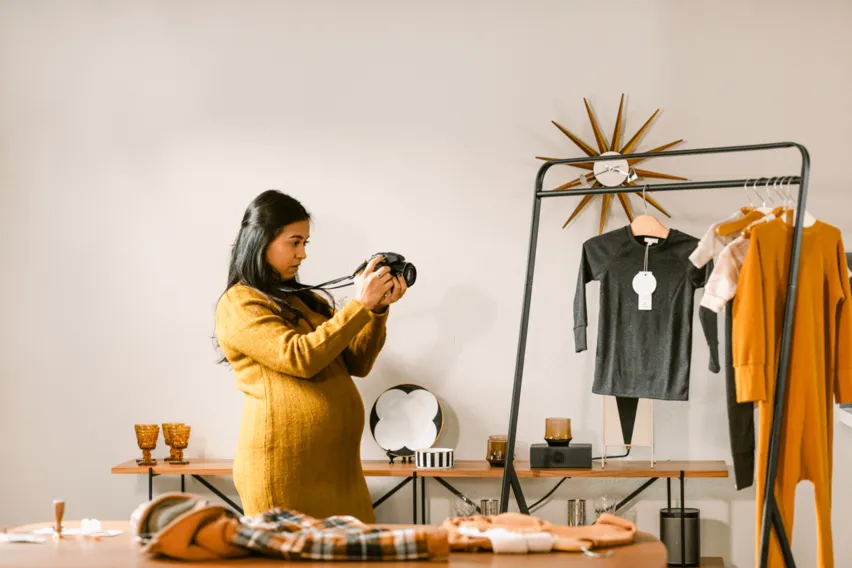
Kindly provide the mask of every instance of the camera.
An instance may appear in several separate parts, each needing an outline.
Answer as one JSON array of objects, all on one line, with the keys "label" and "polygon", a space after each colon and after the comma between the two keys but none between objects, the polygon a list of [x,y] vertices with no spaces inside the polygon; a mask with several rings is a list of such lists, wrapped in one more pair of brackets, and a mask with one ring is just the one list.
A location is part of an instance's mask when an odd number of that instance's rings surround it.
[{"label": "camera", "polygon": [[390,252],[380,252],[372,255],[368,260],[364,262],[354,271],[353,276],[365,268],[372,259],[381,256],[385,258],[376,265],[377,269],[387,265],[394,276],[402,275],[405,280],[407,286],[411,286],[415,283],[417,274],[415,266],[410,262],[406,261],[405,257],[401,254]]}]

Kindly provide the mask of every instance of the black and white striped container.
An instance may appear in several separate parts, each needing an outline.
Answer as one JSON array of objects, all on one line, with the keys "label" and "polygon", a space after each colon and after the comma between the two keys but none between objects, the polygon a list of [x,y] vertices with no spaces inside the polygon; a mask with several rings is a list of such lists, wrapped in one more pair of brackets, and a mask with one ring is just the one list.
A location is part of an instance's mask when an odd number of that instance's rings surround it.
[{"label": "black and white striped container", "polygon": [[417,469],[448,469],[454,467],[454,450],[447,448],[428,448],[426,449],[419,449],[415,451],[415,464]]}]

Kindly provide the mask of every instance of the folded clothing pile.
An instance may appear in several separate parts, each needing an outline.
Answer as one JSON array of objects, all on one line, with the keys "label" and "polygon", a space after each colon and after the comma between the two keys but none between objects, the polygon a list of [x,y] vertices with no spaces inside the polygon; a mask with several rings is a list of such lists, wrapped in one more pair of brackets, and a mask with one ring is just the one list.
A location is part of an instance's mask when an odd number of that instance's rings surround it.
[{"label": "folded clothing pile", "polygon": [[290,510],[274,509],[253,517],[239,517],[230,510],[196,495],[181,493],[167,493],[137,507],[131,517],[131,533],[143,544],[142,552],[187,561],[202,561],[233,558],[255,555],[293,560],[414,560],[443,558],[449,555],[448,536],[446,530],[423,528],[388,529],[372,527],[352,517],[340,515],[319,520]]},{"label": "folded clothing pile", "polygon": [[636,526],[629,521],[608,513],[602,514],[593,525],[575,527],[556,525],[533,516],[516,513],[504,513],[490,516],[476,515],[469,517],[458,517],[447,519],[441,526],[447,531],[450,550],[457,552],[467,552],[490,551],[496,553],[525,553],[559,551],[577,551],[628,544],[635,540]]},{"label": "folded clothing pile", "polygon": [[140,505],[131,516],[131,533],[142,545],[141,552],[186,561],[218,560],[256,555],[291,560],[362,560],[424,560],[445,558],[452,552],[520,553],[587,550],[631,543],[637,530],[634,524],[614,515],[602,514],[592,526],[571,527],[556,525],[533,516],[516,513],[449,518],[439,527],[384,528],[367,525],[352,516],[334,516],[319,520],[295,511],[276,508],[256,516],[238,516],[229,509],[196,495],[184,493],[168,493]]}]

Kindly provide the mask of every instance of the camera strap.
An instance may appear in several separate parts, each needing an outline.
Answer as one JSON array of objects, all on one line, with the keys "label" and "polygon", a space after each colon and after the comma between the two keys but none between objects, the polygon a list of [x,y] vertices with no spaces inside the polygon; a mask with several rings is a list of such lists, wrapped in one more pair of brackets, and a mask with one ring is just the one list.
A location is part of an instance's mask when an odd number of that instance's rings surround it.
[{"label": "camera strap", "polygon": [[[351,274],[315,285],[305,286],[298,288],[290,288],[284,289],[290,292],[295,292],[305,290],[331,290],[345,287],[353,284],[352,280],[355,278]],[[348,282],[344,281],[351,280]]]},{"label": "camera strap", "polygon": [[311,286],[306,286],[296,289],[287,289],[287,291],[295,292],[301,290],[323,290],[325,291],[338,289],[352,285],[357,274],[367,266],[367,260],[359,266],[353,274],[344,276]]}]

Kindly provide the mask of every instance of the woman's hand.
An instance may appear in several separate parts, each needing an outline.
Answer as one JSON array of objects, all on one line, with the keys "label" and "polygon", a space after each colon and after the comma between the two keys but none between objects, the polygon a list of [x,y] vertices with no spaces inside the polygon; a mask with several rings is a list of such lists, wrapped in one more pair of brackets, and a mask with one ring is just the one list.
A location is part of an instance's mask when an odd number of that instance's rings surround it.
[{"label": "woman's hand", "polygon": [[367,309],[374,310],[380,307],[380,302],[386,300],[392,296],[391,292],[394,286],[394,278],[389,274],[390,269],[387,265],[375,270],[376,265],[384,259],[380,255],[370,260],[368,264],[362,271],[358,273],[354,279],[354,284],[356,291],[355,299],[362,303]]},{"label": "woman's hand", "polygon": [[376,311],[383,311],[391,304],[396,302],[404,295],[407,290],[407,284],[403,275],[390,276],[392,277],[393,285],[390,291],[385,293],[379,302]]}]

